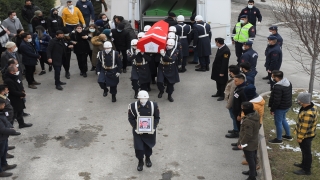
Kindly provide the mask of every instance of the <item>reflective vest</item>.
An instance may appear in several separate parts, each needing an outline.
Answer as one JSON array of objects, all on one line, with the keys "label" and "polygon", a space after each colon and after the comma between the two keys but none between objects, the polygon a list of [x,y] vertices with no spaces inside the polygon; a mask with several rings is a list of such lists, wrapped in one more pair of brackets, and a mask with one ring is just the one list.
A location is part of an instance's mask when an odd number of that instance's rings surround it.
[{"label": "reflective vest", "polygon": [[236,25],[236,33],[233,39],[235,39],[233,40],[239,42],[243,43],[248,41],[249,39],[249,30],[253,25],[249,23],[248,22],[245,26],[241,27],[241,23],[239,21]]}]

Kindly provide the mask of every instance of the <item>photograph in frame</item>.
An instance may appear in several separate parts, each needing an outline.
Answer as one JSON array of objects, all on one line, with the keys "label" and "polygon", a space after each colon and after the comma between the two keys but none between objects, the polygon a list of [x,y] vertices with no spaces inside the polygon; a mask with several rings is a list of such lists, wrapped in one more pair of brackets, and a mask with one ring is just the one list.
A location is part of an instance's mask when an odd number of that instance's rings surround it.
[{"label": "photograph in frame", "polygon": [[137,132],[142,133],[153,133],[154,131],[153,125],[154,121],[154,117],[152,116],[138,116],[137,121]]}]

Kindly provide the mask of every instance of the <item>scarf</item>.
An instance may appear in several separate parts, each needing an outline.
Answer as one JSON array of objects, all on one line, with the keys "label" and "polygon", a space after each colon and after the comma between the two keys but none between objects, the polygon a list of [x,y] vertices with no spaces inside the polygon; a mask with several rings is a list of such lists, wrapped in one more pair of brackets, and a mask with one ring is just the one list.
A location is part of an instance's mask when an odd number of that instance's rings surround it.
[{"label": "scarf", "polygon": [[[0,37],[0,42],[2,47],[6,47],[5,46],[9,39],[7,32],[5,35],[4,33],[4,35]],[[1,24],[0,27],[0,33],[4,31],[4,28]]]}]

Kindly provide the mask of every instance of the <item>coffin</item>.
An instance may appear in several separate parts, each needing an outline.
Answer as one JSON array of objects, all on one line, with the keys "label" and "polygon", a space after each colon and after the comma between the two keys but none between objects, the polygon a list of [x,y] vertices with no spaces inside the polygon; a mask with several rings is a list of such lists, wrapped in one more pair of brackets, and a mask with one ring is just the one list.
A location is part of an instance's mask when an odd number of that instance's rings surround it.
[{"label": "coffin", "polygon": [[137,49],[140,49],[141,52],[154,53],[159,53],[161,49],[165,49],[166,48],[166,44],[168,31],[169,25],[165,21],[161,20],[161,21],[156,22],[145,35],[143,38],[139,39],[138,43],[137,44]]}]

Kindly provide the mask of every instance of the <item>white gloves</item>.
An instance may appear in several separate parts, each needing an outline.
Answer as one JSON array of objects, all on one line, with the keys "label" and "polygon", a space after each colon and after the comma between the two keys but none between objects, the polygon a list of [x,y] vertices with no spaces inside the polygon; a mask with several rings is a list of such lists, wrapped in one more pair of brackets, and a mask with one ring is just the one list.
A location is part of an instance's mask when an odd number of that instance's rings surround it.
[{"label": "white gloves", "polygon": [[72,33],[75,33],[75,30],[73,30]]},{"label": "white gloves", "polygon": [[260,20],[259,22],[258,20],[258,24],[261,24]]},{"label": "white gloves", "polygon": [[196,48],[196,46],[193,46],[193,48]]},{"label": "white gloves", "polygon": [[116,77],[119,77],[120,75],[120,73],[116,73]]},{"label": "white gloves", "polygon": [[131,50],[127,50],[127,55],[132,56],[131,52],[129,51]]},{"label": "white gloves", "polygon": [[183,65],[178,65],[179,70],[182,66]]},{"label": "white gloves", "polygon": [[163,48],[162,50],[161,48],[160,53],[162,56],[165,56],[165,52]]},{"label": "white gloves", "polygon": [[142,52],[138,49],[136,49],[136,55],[140,52]]},{"label": "white gloves", "polygon": [[99,73],[101,72],[97,72],[97,75],[101,74]]}]

